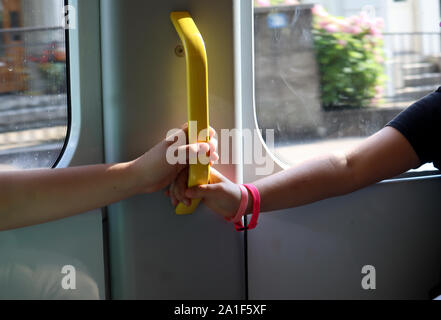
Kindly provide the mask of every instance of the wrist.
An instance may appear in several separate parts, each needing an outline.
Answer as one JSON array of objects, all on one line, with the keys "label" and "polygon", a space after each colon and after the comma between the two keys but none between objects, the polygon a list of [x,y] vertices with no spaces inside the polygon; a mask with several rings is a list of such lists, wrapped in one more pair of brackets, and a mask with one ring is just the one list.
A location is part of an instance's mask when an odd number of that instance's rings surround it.
[{"label": "wrist", "polygon": [[121,164],[124,168],[129,192],[133,195],[142,194],[140,193],[146,192],[145,187],[145,183],[142,172],[142,168],[139,163],[140,159],[138,159],[125,163]]},{"label": "wrist", "polygon": [[[243,185],[239,185],[241,192],[241,201],[235,217],[231,219],[227,219],[227,221],[233,221],[236,231],[240,232],[246,230],[246,229],[251,230],[256,228],[260,211],[261,199],[259,191],[254,184],[245,184]],[[242,216],[252,213],[251,219],[245,228],[242,222]]]},{"label": "wrist", "polygon": [[[246,188],[245,187],[247,194],[247,203],[246,208],[244,212],[243,216],[248,215],[253,213],[253,198],[251,192]],[[235,213],[232,213],[230,218],[233,218],[235,215]],[[239,203],[238,206],[239,208],[240,201],[239,199]]]}]

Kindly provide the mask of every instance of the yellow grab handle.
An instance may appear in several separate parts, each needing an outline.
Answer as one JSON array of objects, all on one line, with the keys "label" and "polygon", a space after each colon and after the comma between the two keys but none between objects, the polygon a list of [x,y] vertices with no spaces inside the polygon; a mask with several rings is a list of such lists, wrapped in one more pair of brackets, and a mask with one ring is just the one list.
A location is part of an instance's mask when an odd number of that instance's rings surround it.
[{"label": "yellow grab handle", "polygon": [[[187,78],[187,108],[189,128],[189,143],[192,144],[199,142],[209,142],[209,117],[208,94],[208,77],[207,56],[204,42],[202,36],[193,20],[188,12],[172,12],[170,16],[184,47],[186,60]],[[209,183],[209,173],[210,165],[196,164],[190,164],[188,185],[190,187]],[[193,200],[190,208],[183,203],[179,203],[176,209],[176,214],[181,215],[192,214],[200,202],[200,200]],[[198,136],[202,130],[204,136]]]}]

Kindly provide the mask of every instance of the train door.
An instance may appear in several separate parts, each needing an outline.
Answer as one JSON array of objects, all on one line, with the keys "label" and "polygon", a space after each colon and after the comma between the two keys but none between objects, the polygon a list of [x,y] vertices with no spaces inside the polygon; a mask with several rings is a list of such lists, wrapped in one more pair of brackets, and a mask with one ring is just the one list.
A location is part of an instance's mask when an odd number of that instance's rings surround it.
[{"label": "train door", "polygon": [[[439,287],[441,257],[440,234],[441,212],[439,172],[430,165],[415,172],[370,187],[355,193],[302,207],[261,215],[258,228],[248,233],[248,289],[250,299],[428,299],[436,294],[432,289]],[[358,63],[349,56],[357,54],[349,49],[353,38],[362,39],[363,30],[347,29],[343,26],[358,26],[356,21],[367,23],[378,32],[385,25],[384,21],[359,10],[343,17],[330,14],[332,7],[309,5],[280,6],[277,2],[255,2],[254,22],[251,2],[242,3],[242,60],[243,84],[242,90],[244,129],[275,129],[271,138],[263,136],[261,142],[267,149],[270,162],[274,164],[274,171],[283,170],[312,156],[344,149],[380,129],[404,108],[428,93],[414,89],[415,96],[381,94],[364,105],[353,101],[343,102],[348,96],[342,93],[329,98],[341,88],[352,91],[355,83],[345,82],[346,76],[337,81],[335,76],[357,74],[351,67]],[[256,162],[244,166],[244,181],[253,181],[261,177],[256,170],[261,166]],[[398,39],[379,36],[378,46],[373,50],[380,54],[387,42],[404,38],[400,29],[394,36]],[[378,93],[383,92],[382,86],[395,79],[381,77],[382,70],[377,79]],[[412,19],[407,19],[407,10],[395,27],[412,26]],[[432,58],[415,50],[419,63]],[[351,62],[347,69],[334,69],[347,61]],[[411,1],[397,2],[391,6],[408,6]],[[379,71],[386,60],[377,56]],[[351,1],[351,5],[367,5],[366,1]],[[436,90],[439,83],[430,84],[430,91]],[[372,32],[366,39],[376,42]],[[250,35],[250,26],[254,23],[254,34]],[[365,47],[362,52],[366,55],[370,51]],[[364,90],[357,91],[358,99]],[[255,81],[255,88],[249,84]]]},{"label": "train door", "polygon": [[[239,122],[236,116],[235,101],[233,6],[231,1],[176,0],[164,1],[136,1],[128,6],[126,1],[110,0],[101,2],[101,29],[105,147],[106,162],[122,161],[140,154],[166,137],[168,130],[179,127],[187,121],[186,78],[185,59],[175,53],[176,49],[181,43],[170,19],[171,11],[190,11],[204,39],[209,63],[208,78],[211,127],[217,128],[235,128]],[[108,208],[111,288],[113,298],[168,299],[243,299],[245,295],[243,236],[231,229],[230,225],[201,205],[192,216],[177,216],[168,199],[160,192],[123,201]],[[240,179],[235,164],[226,164],[219,169],[234,180]]]},{"label": "train door", "polygon": [[[426,171],[413,173],[410,177],[384,182],[348,196],[332,199],[301,208],[263,214],[258,229],[239,235],[224,221],[201,205],[193,216],[176,217],[167,199],[160,194],[138,197],[109,207],[109,241],[112,296],[116,298],[220,299],[344,299],[429,298],[429,292],[440,280],[440,203],[436,199],[441,186],[439,178],[430,166]],[[293,4],[281,7],[278,2],[268,8],[253,9],[253,1],[171,1],[160,3],[138,2],[136,6],[128,6],[120,0],[102,2],[101,16],[103,67],[103,94],[106,161],[123,161],[138,155],[164,136],[170,127],[178,127],[185,117],[185,62],[173,50],[180,44],[175,31],[166,17],[174,10],[187,10],[191,12],[205,40],[209,63],[210,115],[212,126],[217,129],[237,129],[241,138],[245,139],[245,131],[254,132],[263,129],[276,128],[276,138],[311,135],[340,137],[333,124],[345,130],[344,135],[353,133],[352,121],[366,122],[357,114],[322,112],[317,104],[317,87],[309,84],[315,67],[307,53],[311,50],[310,26],[312,6]],[[300,149],[284,149],[286,140],[272,147],[269,135],[264,134],[253,140],[231,145],[229,151],[239,150],[243,158],[239,163],[228,162],[217,168],[236,182],[251,182],[265,175],[288,168],[285,157],[298,160],[312,151],[307,145]],[[369,128],[351,138],[332,141],[326,148],[354,143],[374,130],[400,109],[376,109]],[[376,271],[376,288],[363,286],[365,276]],[[249,160],[250,145],[264,153],[264,159]],[[259,43],[255,32],[262,31],[258,22],[265,26],[268,39]],[[323,152],[323,144],[317,144],[312,153]],[[301,119],[308,121],[309,127],[298,127]],[[269,100],[261,94],[272,94],[275,99]],[[274,53],[274,57],[260,56],[266,52]],[[285,136],[283,130],[288,128],[294,130]],[[281,49],[292,49],[288,56]],[[289,126],[286,121],[297,124]]]},{"label": "train door", "polygon": [[[11,62],[9,53],[14,50],[14,59],[18,59],[22,51],[32,51],[35,61],[26,56],[26,71],[30,77],[28,83],[36,84],[18,92],[13,79],[4,77],[0,81],[0,119],[0,161],[2,170],[76,166],[103,162],[103,149],[99,31],[99,1],[80,1],[71,3],[79,12],[79,28],[66,31],[62,25],[64,0],[51,0],[13,1],[2,1],[3,7],[11,18],[0,32],[7,45],[2,59]],[[104,299],[106,295],[102,210],[98,209],[72,218],[27,228],[0,233],[0,299]],[[56,42],[60,51],[70,47],[67,74],[64,70],[67,62],[47,56],[46,52]],[[19,23],[24,10],[29,20],[28,28],[21,28]],[[44,27],[37,21],[46,22],[45,15],[60,23]],[[46,77],[41,70],[50,70],[52,77]],[[20,49],[19,44],[26,36],[26,41]],[[12,43],[15,47],[7,47]]]}]

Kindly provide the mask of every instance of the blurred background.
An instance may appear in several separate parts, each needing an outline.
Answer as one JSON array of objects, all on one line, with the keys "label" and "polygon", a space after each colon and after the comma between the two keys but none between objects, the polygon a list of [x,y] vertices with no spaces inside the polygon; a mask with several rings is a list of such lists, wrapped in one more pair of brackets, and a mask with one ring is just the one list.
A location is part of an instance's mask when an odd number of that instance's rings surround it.
[{"label": "blurred background", "polygon": [[[274,154],[287,165],[292,165],[324,152],[350,148],[382,128],[399,113],[415,101],[437,89],[441,81],[441,67],[440,0],[255,0],[254,5],[255,72],[256,104],[258,123],[264,134],[267,128],[275,131]],[[68,98],[66,94],[66,44],[64,24],[64,0],[0,0],[0,169],[52,167],[59,156],[66,139],[68,120]],[[419,170],[434,170],[429,164]]]},{"label": "blurred background", "polygon": [[[255,5],[255,61],[256,103],[258,122],[265,135],[265,129],[275,129],[275,139],[274,154],[287,165],[292,165],[321,153],[349,149],[382,128],[399,113],[414,102],[437,89],[441,82],[441,67],[440,0],[301,0],[256,0]],[[434,170],[433,165],[426,165],[418,170]]]},{"label": "blurred background", "polygon": [[0,169],[52,167],[59,155],[65,141],[67,130],[66,61],[66,50],[64,20],[64,0],[0,0]]}]

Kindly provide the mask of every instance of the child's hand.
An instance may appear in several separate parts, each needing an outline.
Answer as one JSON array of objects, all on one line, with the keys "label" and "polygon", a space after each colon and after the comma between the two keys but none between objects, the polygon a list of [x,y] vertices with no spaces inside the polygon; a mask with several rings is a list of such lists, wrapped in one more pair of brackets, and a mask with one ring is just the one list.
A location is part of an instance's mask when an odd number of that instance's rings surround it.
[{"label": "child's hand", "polygon": [[[169,164],[166,158],[168,148],[176,142],[169,139],[165,139],[139,158],[132,162],[132,166],[134,174],[138,187],[140,193],[149,193],[159,191],[172,183],[181,171],[188,166],[185,164]],[[201,143],[190,145],[183,145],[178,148],[179,151],[185,151],[187,159],[187,164],[190,157],[197,157],[198,154],[209,154],[210,163],[216,162],[219,158],[216,151],[217,147],[217,141],[213,138],[216,133],[214,129],[210,128],[210,141],[207,143]],[[186,124],[180,129],[183,130],[173,135],[175,136],[183,132],[188,136],[188,125]]]},{"label": "child's hand", "polygon": [[181,171],[176,180],[172,184],[166,193],[171,199],[173,205],[177,206],[178,202],[182,202],[188,206],[191,204],[191,199],[203,199],[204,204],[211,209],[224,217],[229,218],[234,217],[239,207],[241,199],[241,192],[240,187],[229,180],[212,167],[210,170],[211,174],[209,179],[211,184],[198,186],[189,189],[187,188],[188,172],[188,168]]}]

